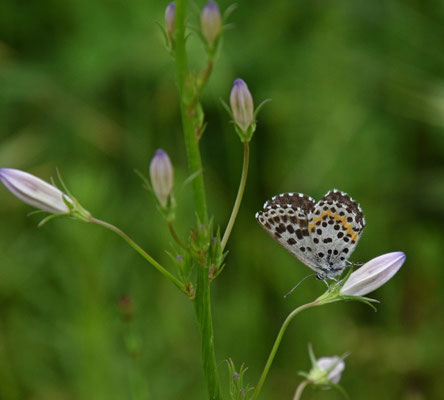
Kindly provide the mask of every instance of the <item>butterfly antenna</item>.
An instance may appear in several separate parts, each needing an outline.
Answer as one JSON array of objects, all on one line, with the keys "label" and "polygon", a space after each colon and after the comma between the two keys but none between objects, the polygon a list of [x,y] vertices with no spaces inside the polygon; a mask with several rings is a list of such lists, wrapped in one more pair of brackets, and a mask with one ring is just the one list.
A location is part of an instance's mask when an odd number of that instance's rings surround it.
[{"label": "butterfly antenna", "polygon": [[300,281],[297,284],[297,285],[292,288],[288,293],[283,296],[285,298],[287,298],[300,284],[308,278],[312,276],[314,276],[317,274],[315,273],[311,274],[310,274],[305,277]]}]

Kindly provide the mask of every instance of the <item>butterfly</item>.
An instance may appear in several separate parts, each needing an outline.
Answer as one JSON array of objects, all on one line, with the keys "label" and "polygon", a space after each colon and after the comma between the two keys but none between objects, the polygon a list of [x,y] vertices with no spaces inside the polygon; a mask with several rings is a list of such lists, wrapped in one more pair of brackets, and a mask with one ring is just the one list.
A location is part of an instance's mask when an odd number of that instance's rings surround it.
[{"label": "butterfly", "polygon": [[261,226],[287,250],[303,263],[316,272],[317,278],[322,280],[331,279],[342,273],[346,266],[347,261],[354,250],[365,227],[365,219],[359,204],[352,199],[348,194],[335,189],[325,194],[323,198],[316,203],[314,199],[302,193],[286,193],[275,196],[264,204],[262,211],[257,212],[255,217]]}]

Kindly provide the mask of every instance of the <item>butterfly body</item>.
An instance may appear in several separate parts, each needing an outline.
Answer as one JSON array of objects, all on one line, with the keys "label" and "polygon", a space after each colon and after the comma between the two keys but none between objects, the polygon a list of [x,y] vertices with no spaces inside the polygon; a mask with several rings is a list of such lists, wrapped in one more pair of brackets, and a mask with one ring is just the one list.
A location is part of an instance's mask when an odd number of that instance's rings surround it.
[{"label": "butterfly body", "polygon": [[365,220],[360,206],[347,194],[336,189],[328,192],[318,203],[309,196],[299,193],[286,193],[275,196],[264,204],[263,210],[256,213],[256,218],[262,227],[286,249],[303,263],[315,271],[319,279],[333,278],[342,273],[351,254],[355,248],[365,226]]}]

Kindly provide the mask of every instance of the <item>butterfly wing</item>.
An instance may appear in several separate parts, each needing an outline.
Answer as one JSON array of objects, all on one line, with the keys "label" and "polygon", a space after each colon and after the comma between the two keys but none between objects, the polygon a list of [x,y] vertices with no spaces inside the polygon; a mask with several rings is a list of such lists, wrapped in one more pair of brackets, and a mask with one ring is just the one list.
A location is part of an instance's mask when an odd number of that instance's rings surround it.
[{"label": "butterfly wing", "polygon": [[345,267],[345,263],[356,247],[358,241],[365,227],[365,220],[361,208],[348,194],[335,190],[329,192],[315,205],[310,218],[308,228],[315,247],[315,257],[318,259],[318,263],[325,266],[321,268],[328,278],[340,273]]},{"label": "butterfly wing", "polygon": [[286,193],[275,196],[264,204],[263,210],[256,213],[256,218],[259,223],[265,230],[269,234],[288,251],[303,263],[317,272],[321,272],[314,261],[313,254],[315,247],[310,236],[309,229],[309,221],[315,206],[315,201],[310,197],[300,193]]}]

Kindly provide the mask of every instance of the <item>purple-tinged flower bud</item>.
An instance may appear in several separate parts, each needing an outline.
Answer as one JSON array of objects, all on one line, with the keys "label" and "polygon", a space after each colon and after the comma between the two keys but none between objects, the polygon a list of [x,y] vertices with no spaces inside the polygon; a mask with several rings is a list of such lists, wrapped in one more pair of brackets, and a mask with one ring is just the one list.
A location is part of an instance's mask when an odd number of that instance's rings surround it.
[{"label": "purple-tinged flower bud", "polygon": [[73,204],[73,200],[67,195],[54,186],[49,184],[33,175],[19,170],[6,168],[0,168],[0,180],[10,192],[24,202],[30,205],[53,214],[67,214],[72,212],[66,203]]},{"label": "purple-tinged flower bud", "polygon": [[166,7],[165,12],[165,28],[167,36],[169,41],[172,42],[174,41],[176,27],[175,20],[175,2],[172,2]]},{"label": "purple-tinged flower bud", "polygon": [[168,204],[168,200],[172,194],[174,179],[174,174],[172,165],[169,157],[165,151],[158,149],[150,163],[150,177],[153,190],[160,204],[164,208],[166,208]]},{"label": "purple-tinged flower bud", "polygon": [[219,8],[215,1],[210,0],[203,8],[201,14],[201,26],[202,34],[205,39],[210,47],[214,46],[222,31],[222,20]]},{"label": "purple-tinged flower bud", "polygon": [[379,256],[369,261],[352,273],[340,290],[341,294],[351,296],[363,296],[377,289],[393,277],[401,267],[405,261],[406,257],[403,252],[393,252]]},{"label": "purple-tinged flower bud", "polygon": [[234,121],[239,128],[245,134],[249,128],[254,122],[254,110],[253,99],[251,94],[245,82],[241,79],[236,79],[233,85],[230,96],[230,104],[233,117]]},{"label": "purple-tinged flower bud", "polygon": [[336,384],[340,381],[342,373],[345,368],[345,363],[342,358],[337,356],[331,357],[322,357],[316,360],[316,364],[314,368],[310,371],[309,378],[311,380],[316,384],[327,385],[330,383]]}]

